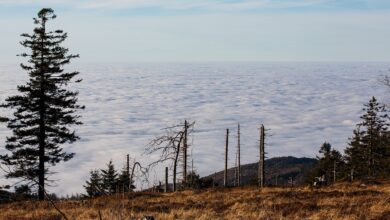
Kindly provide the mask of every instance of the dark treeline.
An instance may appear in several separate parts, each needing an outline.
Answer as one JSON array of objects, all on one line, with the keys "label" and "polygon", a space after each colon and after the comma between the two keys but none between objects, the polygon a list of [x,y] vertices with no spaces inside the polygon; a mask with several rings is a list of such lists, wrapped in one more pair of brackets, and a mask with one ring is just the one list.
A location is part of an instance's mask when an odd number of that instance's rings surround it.
[{"label": "dark treeline", "polygon": [[390,133],[389,128],[390,122],[385,105],[379,103],[375,97],[372,97],[367,104],[365,104],[363,109],[364,113],[360,118],[361,122],[356,125],[356,128],[353,132],[353,136],[349,139],[349,143],[343,154],[333,148],[330,143],[325,142],[321,147],[319,151],[318,163],[313,169],[308,177],[308,181],[318,178],[324,184],[329,184],[338,181],[349,181],[360,180],[362,181],[380,179],[385,179],[390,177]]}]

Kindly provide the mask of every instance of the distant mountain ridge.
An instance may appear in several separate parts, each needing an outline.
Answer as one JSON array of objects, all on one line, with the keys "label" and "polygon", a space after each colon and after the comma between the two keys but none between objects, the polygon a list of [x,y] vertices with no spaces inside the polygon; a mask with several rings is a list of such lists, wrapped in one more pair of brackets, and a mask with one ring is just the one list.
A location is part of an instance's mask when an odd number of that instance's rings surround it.
[{"label": "distant mountain ridge", "polygon": [[[298,158],[291,156],[285,157],[278,157],[267,159],[265,162],[265,184],[271,186],[277,185],[280,186],[286,186],[291,185],[291,177],[295,186],[304,184],[305,177],[310,169],[317,163],[317,159],[304,157]],[[241,165],[241,186],[249,185],[253,185],[257,184],[258,174],[258,163],[253,163],[249,164]],[[224,175],[224,171],[220,171],[203,178],[209,178],[213,179],[214,184],[221,186],[223,185]],[[235,186],[236,178],[236,168],[234,167],[228,169],[228,186]]]}]

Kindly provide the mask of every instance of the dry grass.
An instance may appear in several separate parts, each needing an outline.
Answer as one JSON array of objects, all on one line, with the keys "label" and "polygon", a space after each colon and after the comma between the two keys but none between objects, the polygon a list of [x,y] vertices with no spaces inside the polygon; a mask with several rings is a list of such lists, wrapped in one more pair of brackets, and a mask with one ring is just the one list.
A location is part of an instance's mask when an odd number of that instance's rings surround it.
[{"label": "dry grass", "polygon": [[[145,216],[153,216],[157,219],[384,219],[390,219],[390,182],[385,184],[368,186],[360,185],[338,184],[334,186],[320,189],[300,188],[268,188],[261,191],[255,188],[214,189],[203,191],[186,191],[174,193],[134,193],[123,196],[103,197],[85,201],[66,201],[57,203],[60,209],[71,219],[99,219],[99,210],[103,219],[107,220],[122,219],[140,219]],[[46,202],[22,202],[0,205],[0,219],[61,219],[60,215]]]}]

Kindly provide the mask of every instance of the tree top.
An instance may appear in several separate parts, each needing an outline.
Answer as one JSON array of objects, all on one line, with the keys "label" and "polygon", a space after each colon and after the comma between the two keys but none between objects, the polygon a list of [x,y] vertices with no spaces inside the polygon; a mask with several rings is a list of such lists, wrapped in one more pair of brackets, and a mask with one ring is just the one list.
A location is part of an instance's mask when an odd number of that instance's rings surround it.
[{"label": "tree top", "polygon": [[[42,8],[38,13],[38,18],[39,18],[43,21],[45,22],[50,19],[55,19],[56,17],[55,13],[54,15],[54,10],[50,8]],[[34,19],[35,23],[39,24],[38,23],[40,22],[36,19]]]}]

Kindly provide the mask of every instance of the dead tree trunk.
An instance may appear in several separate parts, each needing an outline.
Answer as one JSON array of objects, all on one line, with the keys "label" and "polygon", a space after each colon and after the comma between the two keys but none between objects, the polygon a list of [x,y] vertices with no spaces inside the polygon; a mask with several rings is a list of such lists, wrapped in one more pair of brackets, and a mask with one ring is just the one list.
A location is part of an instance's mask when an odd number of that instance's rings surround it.
[{"label": "dead tree trunk", "polygon": [[142,167],[140,163],[139,162],[135,162],[133,165],[132,170],[130,177],[130,184],[134,183],[133,182],[134,172],[137,165],[141,168],[139,169],[142,169]]},{"label": "dead tree trunk", "polygon": [[278,186],[278,175],[276,175],[275,178],[275,186]]},{"label": "dead tree trunk", "polygon": [[[130,165],[129,154],[127,154],[126,161],[126,179],[125,184],[126,182],[126,181],[130,179]],[[130,181],[125,188],[124,186],[125,189],[123,189],[127,191],[126,192],[130,191],[132,183]]]},{"label": "dead tree trunk", "polygon": [[177,187],[176,186],[176,182],[177,166],[178,160],[180,152],[182,138],[182,134],[178,143],[176,154],[174,162],[173,173],[173,191],[175,192]]},{"label": "dead tree trunk", "polygon": [[241,183],[241,172],[240,155],[240,125],[238,122],[238,131],[237,133],[238,137],[237,141],[238,140],[237,150],[238,152],[237,151],[238,162],[237,179],[237,186],[240,187]]},{"label": "dead tree trunk", "polygon": [[184,135],[183,152],[183,185],[185,186],[187,182],[187,150],[188,146],[187,139],[187,132],[188,124],[186,120],[185,119],[184,130]]},{"label": "dead tree trunk", "polygon": [[[191,187],[194,187],[194,174],[195,176],[194,168],[194,164],[193,157],[191,160]],[[192,157],[192,153],[191,152],[191,157]]]},{"label": "dead tree trunk", "polygon": [[168,167],[165,167],[165,183],[164,192],[167,193],[168,191]]},{"label": "dead tree trunk", "polygon": [[183,134],[181,134],[180,137],[177,147],[176,156],[174,162],[173,180],[173,191],[175,192],[177,189],[176,182],[177,170],[177,166],[179,158],[181,146],[181,143],[183,138]]},{"label": "dead tree trunk", "polygon": [[354,169],[352,168],[350,173],[351,181],[352,183],[354,180]]},{"label": "dead tree trunk", "polygon": [[227,187],[227,175],[228,169],[227,171],[228,167],[228,143],[229,133],[229,129],[227,129],[226,132],[226,137],[225,152],[225,164],[224,179],[224,187]]},{"label": "dead tree trunk", "polygon": [[259,187],[262,188],[264,187],[264,173],[265,157],[264,146],[265,140],[265,136],[264,125],[261,125],[260,132],[260,142],[259,149],[260,153],[259,158],[259,171],[258,175],[259,181]]},{"label": "dead tree trunk", "polygon": [[337,182],[336,181],[336,160],[334,160],[333,169],[333,183]]}]

